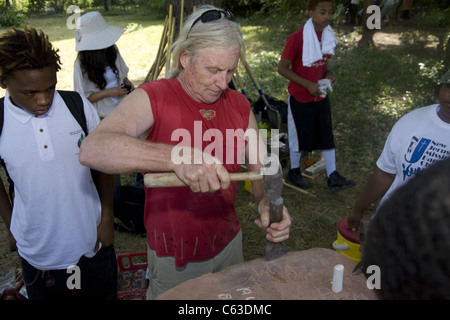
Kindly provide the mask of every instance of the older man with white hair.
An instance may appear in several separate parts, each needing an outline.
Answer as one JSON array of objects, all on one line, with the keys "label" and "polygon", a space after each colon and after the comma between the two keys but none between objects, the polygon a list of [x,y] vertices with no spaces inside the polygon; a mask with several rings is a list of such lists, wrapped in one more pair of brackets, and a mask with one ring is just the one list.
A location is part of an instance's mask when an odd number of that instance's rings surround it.
[{"label": "older man with white hair", "polygon": [[[237,182],[231,182],[229,173],[241,171],[241,154],[245,155],[245,164],[250,171],[259,171],[264,167],[260,156],[257,161],[250,161],[252,151],[264,156],[265,149],[261,139],[246,139],[244,134],[235,133],[259,130],[248,100],[242,94],[227,87],[245,51],[243,39],[238,24],[231,20],[230,13],[211,6],[204,6],[195,11],[186,22],[173,46],[173,68],[171,77],[144,84],[129,95],[83,142],[80,153],[80,161],[87,166],[111,173],[140,172],[174,172],[188,187],[147,188],[146,193],[145,222],[147,236],[150,283],[147,295],[150,299],[186,280],[208,273],[218,271],[230,265],[243,262],[241,226],[235,210]],[[289,237],[290,219],[285,207],[282,222],[269,224],[268,198],[265,194],[263,180],[252,182],[252,189],[261,217],[256,221],[257,225],[267,231],[267,240],[281,243]],[[178,151],[182,151],[182,162],[176,161]],[[226,139],[231,132],[234,139]]]}]

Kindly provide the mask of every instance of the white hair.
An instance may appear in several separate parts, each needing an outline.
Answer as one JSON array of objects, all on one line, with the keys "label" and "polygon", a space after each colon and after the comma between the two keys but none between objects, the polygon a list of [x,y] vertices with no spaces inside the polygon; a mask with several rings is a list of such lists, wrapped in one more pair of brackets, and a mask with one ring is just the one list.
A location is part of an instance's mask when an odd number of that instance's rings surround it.
[{"label": "white hair", "polygon": [[172,69],[169,73],[169,78],[173,78],[178,76],[182,69],[180,61],[180,57],[182,53],[186,53],[195,60],[200,50],[206,48],[230,48],[239,44],[240,50],[240,58],[245,59],[245,45],[239,25],[234,21],[229,20],[223,13],[221,19],[205,23],[198,21],[193,25],[196,20],[204,13],[211,10],[222,10],[210,5],[200,6],[194,13],[192,13],[183,25],[182,29],[177,39],[172,46]]}]

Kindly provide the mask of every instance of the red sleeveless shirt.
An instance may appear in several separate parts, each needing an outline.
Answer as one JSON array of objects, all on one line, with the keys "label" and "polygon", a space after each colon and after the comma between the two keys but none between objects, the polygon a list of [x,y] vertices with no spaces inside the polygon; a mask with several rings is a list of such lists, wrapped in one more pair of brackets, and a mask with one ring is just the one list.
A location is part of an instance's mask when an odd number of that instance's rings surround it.
[{"label": "red sleeveless shirt", "polygon": [[[144,220],[147,232],[147,242],[150,248],[156,251],[158,256],[175,256],[176,267],[182,267],[189,261],[207,260],[218,254],[239,232],[241,225],[235,211],[237,182],[232,182],[229,188],[212,193],[194,193],[187,187],[147,188]],[[248,100],[239,92],[229,89],[225,90],[217,101],[212,104],[196,102],[186,94],[177,79],[165,79],[143,84],[139,87],[146,91],[150,100],[154,119],[154,123],[147,138],[150,141],[175,145],[187,145],[207,151],[221,160],[228,172],[240,172],[241,156],[244,151],[245,145],[243,134],[247,128],[251,109]]]}]

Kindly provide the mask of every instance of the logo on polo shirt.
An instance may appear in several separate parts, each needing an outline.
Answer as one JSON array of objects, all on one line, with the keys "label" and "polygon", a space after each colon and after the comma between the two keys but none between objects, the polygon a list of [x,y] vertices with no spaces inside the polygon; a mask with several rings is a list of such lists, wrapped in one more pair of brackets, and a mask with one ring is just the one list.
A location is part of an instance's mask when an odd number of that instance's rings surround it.
[{"label": "logo on polo shirt", "polygon": [[84,138],[84,134],[82,132],[80,135],[80,138],[79,138],[77,143],[78,147],[79,149],[81,145],[81,141],[82,142]]}]

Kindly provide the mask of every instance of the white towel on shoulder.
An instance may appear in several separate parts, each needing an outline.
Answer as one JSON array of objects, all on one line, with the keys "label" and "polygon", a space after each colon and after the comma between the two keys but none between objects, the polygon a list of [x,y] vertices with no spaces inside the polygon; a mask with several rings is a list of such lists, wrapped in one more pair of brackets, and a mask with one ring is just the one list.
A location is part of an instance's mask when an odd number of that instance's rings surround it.
[{"label": "white towel on shoulder", "polygon": [[338,42],[332,29],[329,25],[323,29],[322,33],[321,42],[319,42],[312,20],[310,17],[304,26],[303,33],[303,44],[302,57],[303,65],[309,67],[315,62],[321,59],[325,53],[326,54],[334,55],[334,49]]}]

